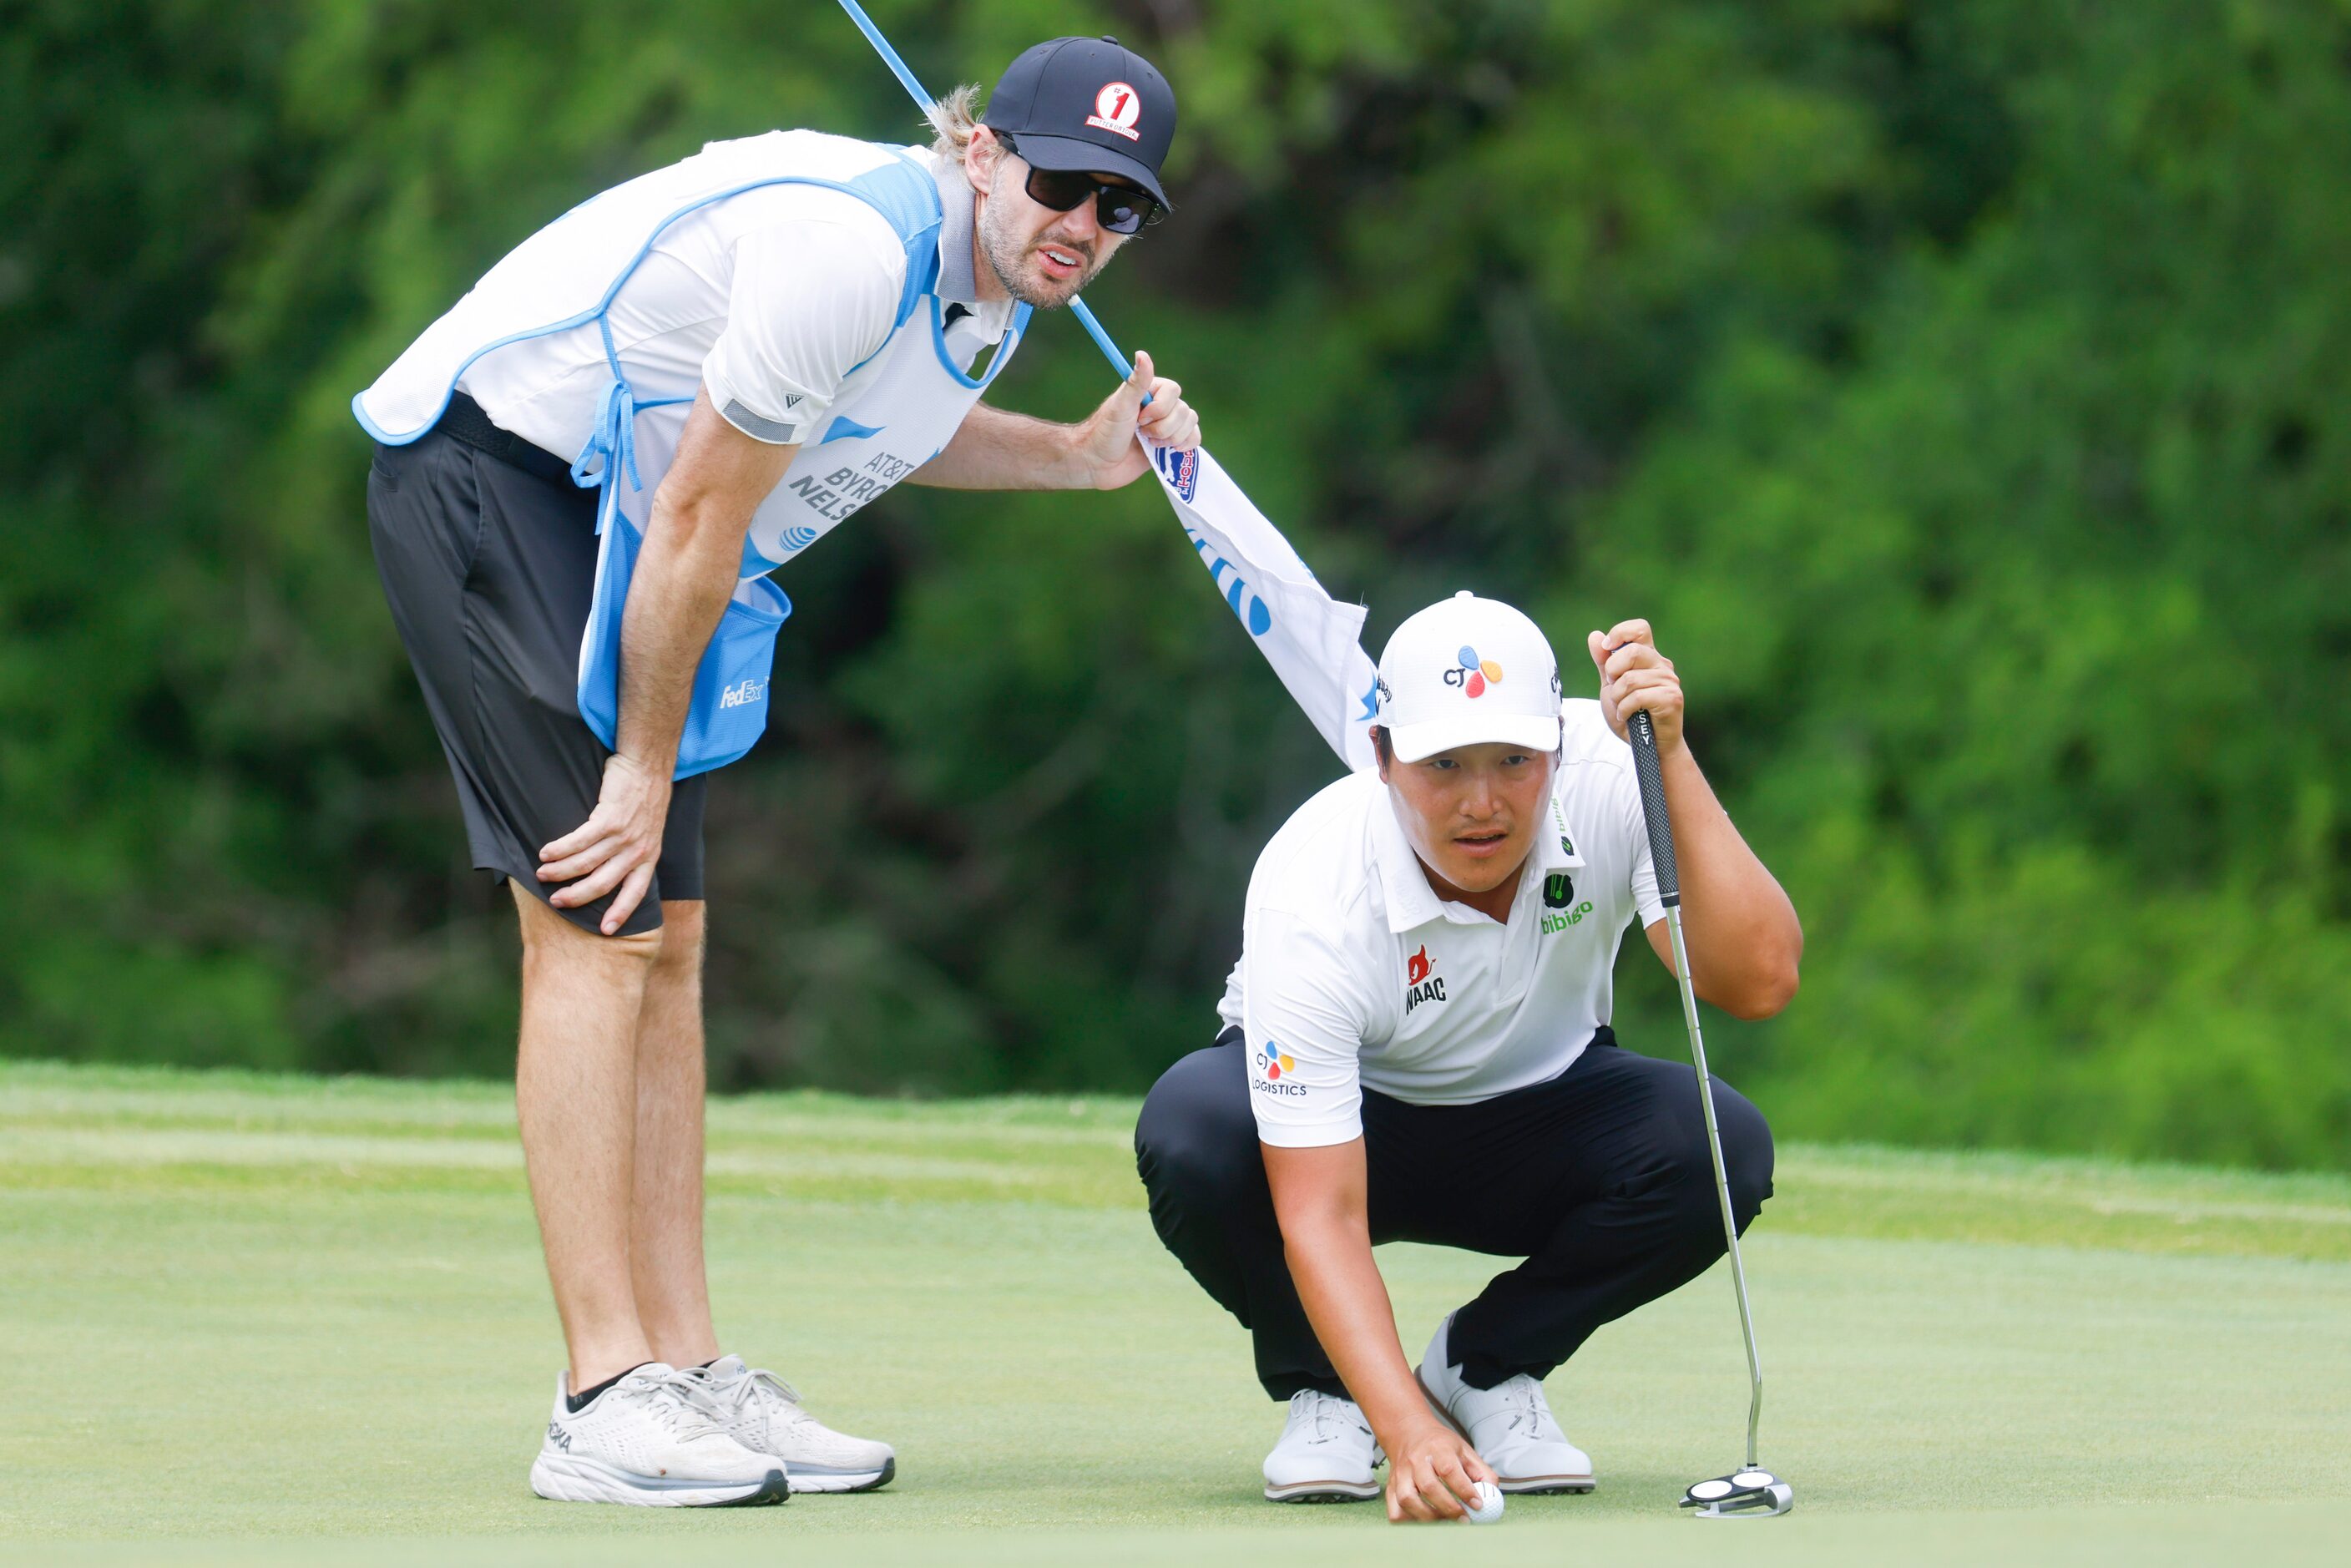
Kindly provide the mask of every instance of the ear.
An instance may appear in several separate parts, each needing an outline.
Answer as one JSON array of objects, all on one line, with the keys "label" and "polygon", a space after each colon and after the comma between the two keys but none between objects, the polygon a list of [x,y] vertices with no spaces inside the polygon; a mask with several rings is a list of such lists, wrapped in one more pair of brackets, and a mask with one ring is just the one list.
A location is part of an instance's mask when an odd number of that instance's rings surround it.
[{"label": "ear", "polygon": [[989,193],[1002,155],[1002,146],[986,125],[974,125],[963,159],[966,180],[976,193],[984,195]]}]

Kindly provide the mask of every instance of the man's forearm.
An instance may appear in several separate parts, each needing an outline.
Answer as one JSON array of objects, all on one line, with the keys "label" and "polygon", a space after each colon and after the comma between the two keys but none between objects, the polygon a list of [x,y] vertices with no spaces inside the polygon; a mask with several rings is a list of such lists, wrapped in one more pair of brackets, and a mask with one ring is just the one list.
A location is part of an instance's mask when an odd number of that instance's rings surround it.
[{"label": "man's forearm", "polygon": [[738,579],[743,528],[690,508],[673,508],[658,497],[631,583],[622,625],[616,751],[666,774],[672,768],[691,701],[694,677]]},{"label": "man's forearm", "polygon": [[1384,1441],[1429,1413],[1396,1335],[1392,1304],[1372,1251],[1367,1230],[1362,1225],[1335,1220],[1285,1227],[1285,1253],[1310,1323],[1348,1391]]},{"label": "man's forearm", "polygon": [[1663,773],[1675,843],[1694,986],[1707,999],[1740,1017],[1761,1017],[1778,1011],[1793,994],[1802,944],[1801,925],[1784,890],[1743,840],[1685,743],[1663,759]]},{"label": "man's forearm", "polygon": [[973,490],[1048,490],[1093,487],[1095,476],[1079,456],[1079,426],[1056,423],[1001,410],[983,402],[976,404],[941,453],[909,476],[908,482],[930,486]]}]

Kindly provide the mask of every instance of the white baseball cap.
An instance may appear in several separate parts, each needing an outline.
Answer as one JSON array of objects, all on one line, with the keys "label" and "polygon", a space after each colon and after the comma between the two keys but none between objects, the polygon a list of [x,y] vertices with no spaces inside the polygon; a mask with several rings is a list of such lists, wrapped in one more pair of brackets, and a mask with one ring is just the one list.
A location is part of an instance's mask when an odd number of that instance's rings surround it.
[{"label": "white baseball cap", "polygon": [[1556,751],[1561,743],[1562,685],[1556,659],[1545,635],[1528,616],[1509,604],[1461,591],[1407,618],[1390,637],[1378,665],[1376,723],[1386,732],[1395,758],[1411,763],[1457,747],[1490,742],[1515,745],[1538,752]]}]

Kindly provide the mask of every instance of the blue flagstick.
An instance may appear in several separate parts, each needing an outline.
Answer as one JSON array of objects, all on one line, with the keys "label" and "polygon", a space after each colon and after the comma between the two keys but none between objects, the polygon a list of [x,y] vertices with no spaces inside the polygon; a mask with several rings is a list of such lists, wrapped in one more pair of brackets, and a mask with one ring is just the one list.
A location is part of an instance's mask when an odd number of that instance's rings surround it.
[{"label": "blue flagstick", "polygon": [[[926,111],[935,100],[856,0],[840,0],[841,5],[919,106]],[[1133,378],[1134,366],[1119,350],[1081,298],[1072,298],[1069,305],[1074,316],[1123,381]],[[1152,399],[1146,392],[1144,402],[1147,404]]]}]

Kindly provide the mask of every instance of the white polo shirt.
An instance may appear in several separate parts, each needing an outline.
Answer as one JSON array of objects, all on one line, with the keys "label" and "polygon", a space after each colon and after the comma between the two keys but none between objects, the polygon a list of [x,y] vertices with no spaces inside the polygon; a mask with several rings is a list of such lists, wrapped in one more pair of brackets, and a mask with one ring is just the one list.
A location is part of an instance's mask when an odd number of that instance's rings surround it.
[{"label": "white polo shirt", "polygon": [[[891,335],[906,271],[905,252],[888,218],[852,194],[814,184],[768,184],[698,208],[660,233],[608,312],[611,334],[639,400],[690,396],[705,384],[716,410],[746,434],[772,444],[799,442],[827,414],[847,375],[878,351]],[[468,365],[457,384],[501,427],[559,456],[574,457],[594,427],[610,375],[602,335],[593,322],[499,347]],[[946,347],[964,368],[1007,329],[1014,301],[979,302],[973,263],[973,196],[960,168],[925,153],[944,204],[937,293],[950,308]],[[573,215],[592,222],[598,209],[592,201]]]},{"label": "white polo shirt", "polygon": [[1546,820],[1525,865],[1507,924],[1437,896],[1395,815],[1388,787],[1372,771],[1355,773],[1318,792],[1290,819],[1259,856],[1247,894],[1243,953],[1219,1009],[1226,1022],[1244,1030],[1258,1128],[1264,1143],[1292,1148],[1342,1144],[1360,1135],[1363,1089],[1419,1105],[1468,1104],[1552,1079],[1573,1063],[1613,1011],[1613,967],[1625,930],[1637,912],[1645,926],[1663,919],[1629,747],[1608,728],[1594,700],[1563,702],[1563,751]]}]

